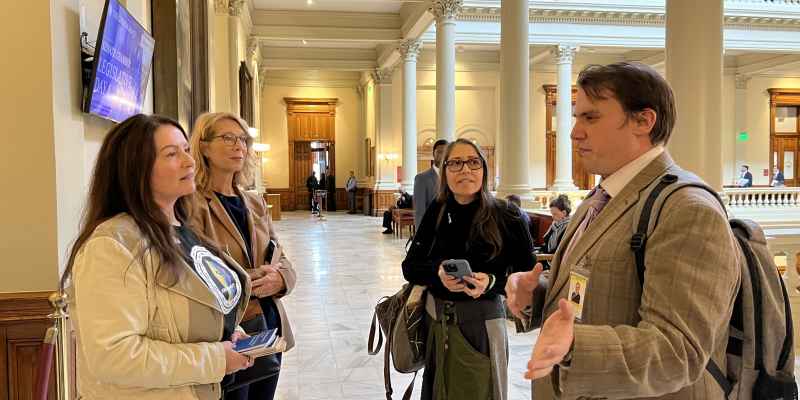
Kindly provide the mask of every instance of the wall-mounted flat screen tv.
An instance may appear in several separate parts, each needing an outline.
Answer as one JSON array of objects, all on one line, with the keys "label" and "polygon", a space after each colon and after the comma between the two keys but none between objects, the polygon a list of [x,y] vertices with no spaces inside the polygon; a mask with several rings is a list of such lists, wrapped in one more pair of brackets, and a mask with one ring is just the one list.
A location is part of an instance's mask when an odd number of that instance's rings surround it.
[{"label": "wall-mounted flat screen tv", "polygon": [[84,111],[106,119],[118,122],[142,111],[151,69],[155,40],[136,19],[116,0],[106,0],[96,44],[91,78],[84,105]]}]

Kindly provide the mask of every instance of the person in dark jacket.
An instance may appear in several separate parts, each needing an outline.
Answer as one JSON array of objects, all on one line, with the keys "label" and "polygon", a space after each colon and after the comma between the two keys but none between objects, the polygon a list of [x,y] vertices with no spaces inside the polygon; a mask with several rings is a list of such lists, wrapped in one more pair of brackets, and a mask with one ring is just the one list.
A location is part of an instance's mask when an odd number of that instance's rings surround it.
[{"label": "person in dark jacket", "polygon": [[307,178],[306,182],[306,186],[309,194],[309,200],[310,208],[312,212],[319,210],[317,206],[314,199],[314,191],[319,187],[319,182],[316,177],[316,172],[312,170],[311,175]]},{"label": "person in dark jacket", "polygon": [[327,179],[326,179],[325,186],[321,188],[327,191],[326,202],[327,211],[337,211],[336,202],[336,182],[335,175],[331,174],[329,166],[326,170]]},{"label": "person in dark jacket", "polygon": [[[485,156],[475,144],[460,138],[448,146],[445,153],[438,195],[425,214],[402,266],[404,277],[409,283],[428,287],[427,310],[428,337],[426,362],[421,399],[507,399],[507,358],[508,350],[503,299],[505,281],[511,272],[531,270],[535,262],[531,237],[517,209],[492,196],[487,188],[488,170]],[[461,280],[447,275],[441,265],[447,259],[463,259],[469,262],[472,273]]]},{"label": "person in dark jacket", "polygon": [[392,211],[395,209],[409,209],[413,208],[413,200],[412,196],[401,188],[399,190],[400,196],[397,200],[395,205],[391,207],[383,213],[383,219],[382,226],[386,229],[381,233],[386,234],[390,234],[394,233],[391,222],[392,222]]}]

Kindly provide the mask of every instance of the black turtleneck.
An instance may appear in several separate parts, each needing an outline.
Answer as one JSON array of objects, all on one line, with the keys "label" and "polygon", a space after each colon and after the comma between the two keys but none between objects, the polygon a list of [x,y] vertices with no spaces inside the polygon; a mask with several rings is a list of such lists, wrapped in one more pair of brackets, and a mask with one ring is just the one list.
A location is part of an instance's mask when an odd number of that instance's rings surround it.
[{"label": "black turtleneck", "polygon": [[[460,204],[450,198],[445,204],[433,203],[426,212],[420,224],[411,247],[402,265],[404,276],[411,283],[428,286],[432,294],[439,299],[450,300],[466,300],[472,298],[463,293],[453,293],[445,288],[438,276],[438,268],[442,261],[448,259],[465,259],[469,261],[472,271],[493,274],[496,282],[482,297],[491,298],[503,293],[508,273],[533,269],[535,261],[532,241],[527,227],[522,220],[516,207],[510,208],[506,202],[496,200],[493,209],[502,241],[500,252],[494,258],[490,258],[491,248],[487,241],[477,238],[470,241],[471,232],[479,205],[477,200],[465,205]],[[444,212],[437,229],[437,221],[444,206]]]}]

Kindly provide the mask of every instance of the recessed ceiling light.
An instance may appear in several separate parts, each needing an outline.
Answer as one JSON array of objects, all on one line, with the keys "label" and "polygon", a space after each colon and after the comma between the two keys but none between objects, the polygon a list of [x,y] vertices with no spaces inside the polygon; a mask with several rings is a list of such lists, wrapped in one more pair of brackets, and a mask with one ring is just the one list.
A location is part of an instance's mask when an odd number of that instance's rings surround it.
[{"label": "recessed ceiling light", "polygon": [[314,1],[312,0],[307,0],[307,5],[311,6],[312,4],[313,6]]}]

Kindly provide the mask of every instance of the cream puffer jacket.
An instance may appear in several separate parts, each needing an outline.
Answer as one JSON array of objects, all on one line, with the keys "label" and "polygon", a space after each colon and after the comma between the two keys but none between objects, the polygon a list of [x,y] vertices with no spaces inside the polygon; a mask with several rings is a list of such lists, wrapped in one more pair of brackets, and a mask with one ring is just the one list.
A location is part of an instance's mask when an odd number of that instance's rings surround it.
[{"label": "cream puffer jacket", "polygon": [[[214,296],[189,265],[181,261],[184,271],[176,285],[170,286],[155,279],[159,259],[146,251],[143,264],[138,256],[144,244],[144,239],[133,219],[128,214],[119,214],[96,228],[75,259],[72,275],[72,283],[68,291],[70,299],[69,309],[77,340],[77,379],[79,399],[149,400],[154,399],[187,400],[208,400],[221,398],[219,383],[225,374],[226,362],[222,339],[224,315]],[[222,254],[223,259],[239,276],[243,290],[237,309],[237,321],[241,319],[250,293],[250,285],[244,270],[230,258]]]}]

